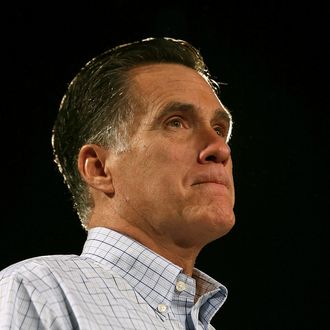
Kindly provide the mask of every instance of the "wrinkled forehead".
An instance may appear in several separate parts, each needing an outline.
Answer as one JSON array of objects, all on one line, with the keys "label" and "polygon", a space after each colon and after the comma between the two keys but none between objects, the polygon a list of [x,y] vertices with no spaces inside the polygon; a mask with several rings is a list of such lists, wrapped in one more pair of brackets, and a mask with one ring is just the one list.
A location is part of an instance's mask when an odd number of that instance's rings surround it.
[{"label": "wrinkled forehead", "polygon": [[176,102],[194,104],[198,107],[208,106],[214,108],[218,108],[222,106],[220,101],[206,77],[195,70],[179,64],[167,64],[153,64],[140,66],[131,70],[130,74],[132,91],[139,102],[146,107],[151,106],[152,109],[163,107],[168,103],[172,102]]},{"label": "wrinkled forehead", "polygon": [[179,82],[188,79],[193,82],[197,84],[206,84],[212,88],[208,82],[207,77],[203,74],[191,68],[181,64],[171,63],[158,63],[154,64],[145,64],[134,68],[130,70],[131,77],[138,83],[142,85],[145,83],[153,82],[155,84],[159,83],[172,82]]}]

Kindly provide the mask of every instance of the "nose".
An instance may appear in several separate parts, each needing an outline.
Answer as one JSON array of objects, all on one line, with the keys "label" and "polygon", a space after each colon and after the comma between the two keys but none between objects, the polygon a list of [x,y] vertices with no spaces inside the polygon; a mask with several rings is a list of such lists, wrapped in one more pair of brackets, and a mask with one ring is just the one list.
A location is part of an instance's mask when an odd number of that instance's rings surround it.
[{"label": "nose", "polygon": [[199,153],[198,158],[198,162],[202,164],[211,163],[221,163],[226,166],[231,154],[231,150],[227,142],[225,137],[220,136],[212,129],[207,133],[204,131],[200,139],[205,143]]}]

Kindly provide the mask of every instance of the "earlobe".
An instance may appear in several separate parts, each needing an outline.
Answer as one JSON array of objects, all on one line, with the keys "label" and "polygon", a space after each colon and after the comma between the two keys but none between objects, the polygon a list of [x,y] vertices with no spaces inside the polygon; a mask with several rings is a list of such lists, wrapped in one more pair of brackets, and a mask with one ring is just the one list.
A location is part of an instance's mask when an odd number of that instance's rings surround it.
[{"label": "earlobe", "polygon": [[94,144],[89,144],[83,146],[80,151],[78,158],[78,168],[81,175],[87,184],[95,189],[103,192],[109,194],[113,194],[114,190],[111,173],[109,168],[106,167],[107,163],[106,161],[109,150]]}]

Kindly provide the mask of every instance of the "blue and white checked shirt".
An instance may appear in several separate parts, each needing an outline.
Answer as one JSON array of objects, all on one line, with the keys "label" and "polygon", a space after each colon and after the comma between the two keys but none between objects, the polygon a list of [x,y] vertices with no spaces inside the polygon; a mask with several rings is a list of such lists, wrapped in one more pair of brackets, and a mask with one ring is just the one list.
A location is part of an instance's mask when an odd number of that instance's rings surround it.
[{"label": "blue and white checked shirt", "polygon": [[101,227],[90,229],[81,255],[59,255],[35,257],[12,265],[0,272],[0,329],[126,329],[153,329],[215,329],[209,322],[227,298],[227,289],[222,285],[201,271],[194,269],[193,278],[183,274],[182,269],[134,240],[115,231]]}]

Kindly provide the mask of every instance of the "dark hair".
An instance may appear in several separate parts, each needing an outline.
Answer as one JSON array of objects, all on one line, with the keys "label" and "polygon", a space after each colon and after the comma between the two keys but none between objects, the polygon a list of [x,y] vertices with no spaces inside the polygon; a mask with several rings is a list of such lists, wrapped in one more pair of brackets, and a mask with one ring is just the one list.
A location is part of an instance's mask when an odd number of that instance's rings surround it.
[{"label": "dark hair", "polygon": [[84,144],[93,143],[106,147],[111,147],[118,151],[125,149],[129,140],[128,128],[133,119],[134,114],[132,110],[134,102],[133,93],[129,91],[130,83],[129,74],[130,70],[138,66],[159,63],[170,63],[181,64],[195,70],[204,76],[217,93],[218,84],[212,79],[199,51],[186,41],[170,38],[148,38],[140,41],[124,44],[106,51],[92,59],[82,68],[69,85],[67,91],[62,100],[58,114],[53,127],[52,142],[55,160],[72,195],[74,205],[83,226],[87,225],[89,214],[93,206],[93,202],[86,184],[82,179],[78,170],[77,161],[80,149]]}]

